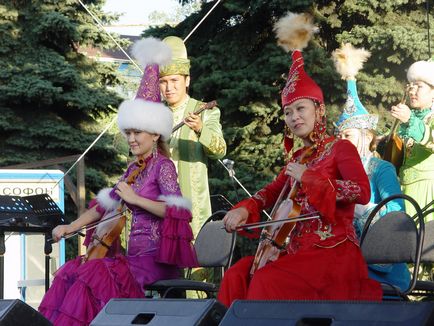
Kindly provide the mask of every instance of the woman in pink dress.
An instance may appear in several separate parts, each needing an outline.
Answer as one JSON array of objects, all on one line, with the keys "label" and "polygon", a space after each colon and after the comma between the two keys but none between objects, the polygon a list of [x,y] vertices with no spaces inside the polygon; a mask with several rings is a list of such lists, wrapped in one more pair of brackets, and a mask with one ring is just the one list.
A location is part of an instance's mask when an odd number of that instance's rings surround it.
[{"label": "woman in pink dress", "polygon": [[[179,277],[179,268],[192,267],[198,265],[191,241],[193,237],[189,223],[191,219],[191,203],[182,197],[178,183],[175,167],[169,158],[166,142],[170,136],[173,123],[172,112],[160,102],[158,83],[158,62],[146,65],[144,77],[136,99],[125,101],[120,106],[118,116],[118,125],[128,142],[131,153],[137,158],[129,166],[114,188],[102,189],[95,200],[91,202],[90,209],[69,225],[61,225],[55,228],[52,233],[55,241],[109,214],[113,215],[121,207],[128,208],[132,214],[130,234],[125,256],[121,254],[118,239],[110,248],[107,257],[87,260],[80,257],[68,262],[57,271],[53,283],[40,304],[39,311],[56,325],[88,325],[111,298],[143,298],[146,286],[158,280]],[[89,232],[84,244],[92,246],[98,242],[95,238],[103,236],[111,223],[99,225],[93,235]],[[160,41],[151,38],[149,47],[155,49],[162,46]]]}]

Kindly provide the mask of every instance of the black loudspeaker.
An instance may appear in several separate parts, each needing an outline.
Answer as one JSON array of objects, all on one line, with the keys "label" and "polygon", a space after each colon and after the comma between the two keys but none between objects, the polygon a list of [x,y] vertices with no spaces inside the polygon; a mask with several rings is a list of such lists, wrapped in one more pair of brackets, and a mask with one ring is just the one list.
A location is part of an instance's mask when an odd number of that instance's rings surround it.
[{"label": "black loudspeaker", "polygon": [[37,311],[25,303],[20,300],[17,299],[13,300],[0,300],[0,326],[52,326],[52,323]]},{"label": "black loudspeaker", "polygon": [[393,325],[411,326],[430,325],[434,325],[434,302],[366,302],[324,301],[249,301],[235,301],[228,310],[221,323],[220,326],[225,326],[234,325],[241,326],[246,325],[250,326],[267,325],[278,326],[282,325],[311,326],[323,326],[327,325],[340,326],[357,326],[374,325],[378,326]]},{"label": "black loudspeaker", "polygon": [[111,299],[91,323],[91,326],[120,326],[129,325],[188,326],[198,325],[197,326],[219,325],[226,311],[225,307],[214,299],[201,300],[191,299]]}]

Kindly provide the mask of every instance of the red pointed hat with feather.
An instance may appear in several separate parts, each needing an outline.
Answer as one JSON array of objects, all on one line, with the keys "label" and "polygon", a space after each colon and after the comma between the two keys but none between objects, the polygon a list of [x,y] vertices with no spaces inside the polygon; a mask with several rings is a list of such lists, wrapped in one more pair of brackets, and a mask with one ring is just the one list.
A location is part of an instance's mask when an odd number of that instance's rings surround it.
[{"label": "red pointed hat with feather", "polygon": [[[292,63],[288,74],[287,81],[281,95],[282,109],[299,99],[308,98],[323,105],[324,102],[322,90],[310,76],[304,71],[304,60],[301,52],[307,45],[313,34],[317,31],[317,27],[313,23],[313,18],[309,15],[304,13],[298,14],[289,12],[287,15],[278,20],[274,26],[274,29],[278,43],[286,52],[292,51]],[[293,138],[285,133],[284,142],[285,148],[288,153],[293,148]]]},{"label": "red pointed hat with feather", "polygon": [[318,28],[313,24],[313,20],[311,16],[307,14],[297,14],[289,12],[287,15],[277,21],[274,27],[279,45],[287,52],[292,51],[292,63],[289,72],[286,84],[282,92],[282,108],[301,98],[308,98],[320,103],[324,103],[322,90],[308,74],[304,71],[304,60],[301,52],[307,45],[312,36]]}]

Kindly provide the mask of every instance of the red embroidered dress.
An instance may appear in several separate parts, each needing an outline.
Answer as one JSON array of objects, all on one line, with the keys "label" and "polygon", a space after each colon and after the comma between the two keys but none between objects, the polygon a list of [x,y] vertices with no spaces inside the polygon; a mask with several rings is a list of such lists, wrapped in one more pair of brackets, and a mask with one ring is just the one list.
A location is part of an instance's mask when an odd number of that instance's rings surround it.
[{"label": "red embroidered dress", "polygon": [[[228,307],[235,299],[275,300],[382,300],[382,291],[379,283],[368,278],[367,266],[362,256],[353,226],[354,204],[367,204],[370,197],[369,182],[356,149],[348,140],[337,140],[330,137],[325,140],[325,146],[309,159],[295,201],[301,205],[302,214],[319,210],[321,218],[297,223],[285,252],[276,260],[259,269],[250,277],[249,272],[253,260],[252,256],[243,258],[228,270],[222,282],[217,298]],[[277,199],[288,177],[284,168],[275,180],[252,197],[241,202],[234,207],[245,207],[249,213],[248,223],[259,221],[260,210],[272,207]],[[296,162],[304,150],[298,150],[293,157]]]}]

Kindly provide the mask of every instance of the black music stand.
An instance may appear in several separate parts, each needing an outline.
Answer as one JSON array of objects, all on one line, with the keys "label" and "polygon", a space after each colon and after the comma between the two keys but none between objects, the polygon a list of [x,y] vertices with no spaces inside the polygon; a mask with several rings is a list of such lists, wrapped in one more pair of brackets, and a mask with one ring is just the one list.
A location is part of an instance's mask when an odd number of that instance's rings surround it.
[{"label": "black music stand", "polygon": [[44,251],[45,255],[45,290],[47,291],[49,287],[49,273],[50,253],[52,252],[51,236],[51,232],[54,227],[60,224],[65,224],[64,214],[48,194],[39,194],[41,195],[23,196],[0,196],[0,299],[4,299],[4,255],[6,250],[5,245],[5,232],[11,232],[45,234],[45,240]]}]

